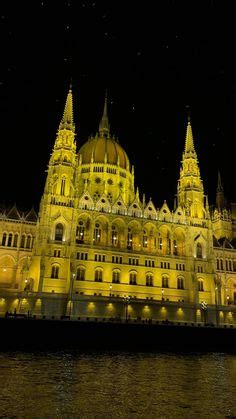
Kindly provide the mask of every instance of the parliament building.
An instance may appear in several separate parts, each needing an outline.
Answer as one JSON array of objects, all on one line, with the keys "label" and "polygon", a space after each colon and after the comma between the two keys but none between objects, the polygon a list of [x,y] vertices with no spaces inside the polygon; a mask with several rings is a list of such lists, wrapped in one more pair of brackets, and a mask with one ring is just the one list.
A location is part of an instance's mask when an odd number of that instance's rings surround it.
[{"label": "parliament building", "polygon": [[67,96],[64,110],[48,165],[46,180],[38,215],[33,209],[26,213],[20,212],[16,206],[0,209],[0,315],[4,317],[5,313],[24,314],[38,318],[60,318],[66,316],[76,320],[87,319],[140,321],[145,320],[224,324],[236,324],[236,206],[226,204],[222,183],[219,174],[215,205],[209,206],[202,181],[190,121],[188,120],[179,177],[177,184],[177,200],[172,210],[165,201],[158,210],[150,199],[147,203],[135,185],[135,172],[125,151],[115,137],[111,135],[106,101],[97,134],[91,137],[77,150],[73,117],[73,98],[71,88]]}]

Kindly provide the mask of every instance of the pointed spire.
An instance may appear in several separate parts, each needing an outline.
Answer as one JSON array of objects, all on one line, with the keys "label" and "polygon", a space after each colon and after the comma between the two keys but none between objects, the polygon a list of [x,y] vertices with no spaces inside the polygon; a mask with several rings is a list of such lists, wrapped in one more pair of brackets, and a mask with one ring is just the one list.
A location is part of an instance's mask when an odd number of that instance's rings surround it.
[{"label": "pointed spire", "polygon": [[65,106],[62,119],[60,123],[59,128],[60,130],[65,129],[70,130],[74,132],[75,130],[75,128],[73,120],[73,101],[72,90],[72,86],[70,83],[69,91],[67,95],[66,103]]},{"label": "pointed spire", "polygon": [[105,96],[105,101],[104,106],[103,115],[99,125],[99,134],[102,136],[108,137],[109,135],[110,128],[108,119],[107,108],[107,90]]},{"label": "pointed spire", "polygon": [[218,209],[219,210],[225,208],[227,204],[224,194],[224,190],[223,185],[221,179],[220,171],[218,169],[218,180],[217,184],[216,199],[216,205]]},{"label": "pointed spire", "polygon": [[188,121],[186,133],[185,146],[185,153],[191,152],[195,153],[193,138],[191,123],[190,116],[188,113]]},{"label": "pointed spire", "polygon": [[218,169],[218,179],[217,188],[217,192],[224,192],[224,191],[221,179],[220,171]]}]

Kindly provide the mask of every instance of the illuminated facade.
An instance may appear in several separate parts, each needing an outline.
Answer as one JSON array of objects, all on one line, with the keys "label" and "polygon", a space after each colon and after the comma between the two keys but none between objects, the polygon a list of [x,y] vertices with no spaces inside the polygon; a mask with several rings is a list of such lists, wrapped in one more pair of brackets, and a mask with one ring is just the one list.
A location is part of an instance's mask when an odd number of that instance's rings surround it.
[{"label": "illuminated facade", "polygon": [[64,111],[48,166],[46,182],[38,217],[33,210],[26,214],[19,214],[15,206],[9,211],[3,210],[0,220],[0,289],[1,295],[0,312],[14,309],[20,312],[29,311],[38,315],[64,315],[69,313],[74,316],[123,317],[124,297],[130,297],[127,315],[131,318],[163,318],[201,321],[204,304],[213,312],[219,310],[217,314],[222,321],[235,322],[236,298],[236,251],[233,246],[236,235],[233,212],[226,207],[223,190],[219,176],[215,209],[211,212],[204,190],[195,149],[190,121],[188,122],[184,149],[177,188],[177,200],[174,210],[170,210],[165,201],[160,209],[156,209],[152,201],[147,202],[139,197],[139,192],[134,183],[134,167],[130,164],[128,156],[115,137],[111,136],[107,113],[107,99],[97,134],[82,145],[77,153],[73,117],[73,106],[72,91],[69,90]]}]

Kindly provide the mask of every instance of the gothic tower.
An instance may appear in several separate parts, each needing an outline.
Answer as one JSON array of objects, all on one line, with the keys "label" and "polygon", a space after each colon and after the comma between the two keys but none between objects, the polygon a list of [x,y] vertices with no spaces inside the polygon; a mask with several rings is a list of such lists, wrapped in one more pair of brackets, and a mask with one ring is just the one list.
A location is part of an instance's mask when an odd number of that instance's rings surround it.
[{"label": "gothic tower", "polygon": [[[73,102],[72,91],[70,87],[67,97],[62,119],[60,123],[52,153],[49,162],[46,181],[43,195],[40,203],[39,218],[37,228],[35,245],[30,270],[30,274],[34,282],[34,290],[43,291],[44,278],[48,278],[52,277],[57,278],[59,266],[62,262],[59,258],[64,256],[63,265],[59,268],[63,272],[63,276],[69,284],[68,274],[69,270],[69,261],[68,257],[69,251],[68,245],[72,238],[75,195],[76,163],[77,163],[75,133],[75,128],[73,120]],[[49,258],[53,258],[54,266],[50,263],[46,263]],[[53,274],[49,269],[54,269]],[[56,247],[58,241],[58,246]]]},{"label": "gothic tower", "polygon": [[178,206],[185,208],[186,214],[193,218],[197,218],[201,219],[205,218],[206,210],[205,212],[204,195],[203,184],[200,175],[197,156],[194,146],[193,136],[192,131],[190,120],[188,120],[187,130],[186,133],[185,148],[183,153],[182,166],[180,170],[180,178],[178,184],[177,196]]}]

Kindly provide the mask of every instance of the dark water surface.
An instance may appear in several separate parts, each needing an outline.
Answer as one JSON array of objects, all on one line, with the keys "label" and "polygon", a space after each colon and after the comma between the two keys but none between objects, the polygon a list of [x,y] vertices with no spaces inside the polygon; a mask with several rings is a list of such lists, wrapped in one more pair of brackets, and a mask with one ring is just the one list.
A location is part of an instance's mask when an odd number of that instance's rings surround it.
[{"label": "dark water surface", "polygon": [[105,352],[95,353],[79,353],[72,351],[63,351],[59,352],[0,352],[0,376],[1,380],[0,397],[0,417],[13,418],[49,418],[53,417],[64,418],[177,418],[229,418],[236,417],[236,355],[220,353],[208,354],[139,353],[130,353],[126,352],[112,353]]}]

